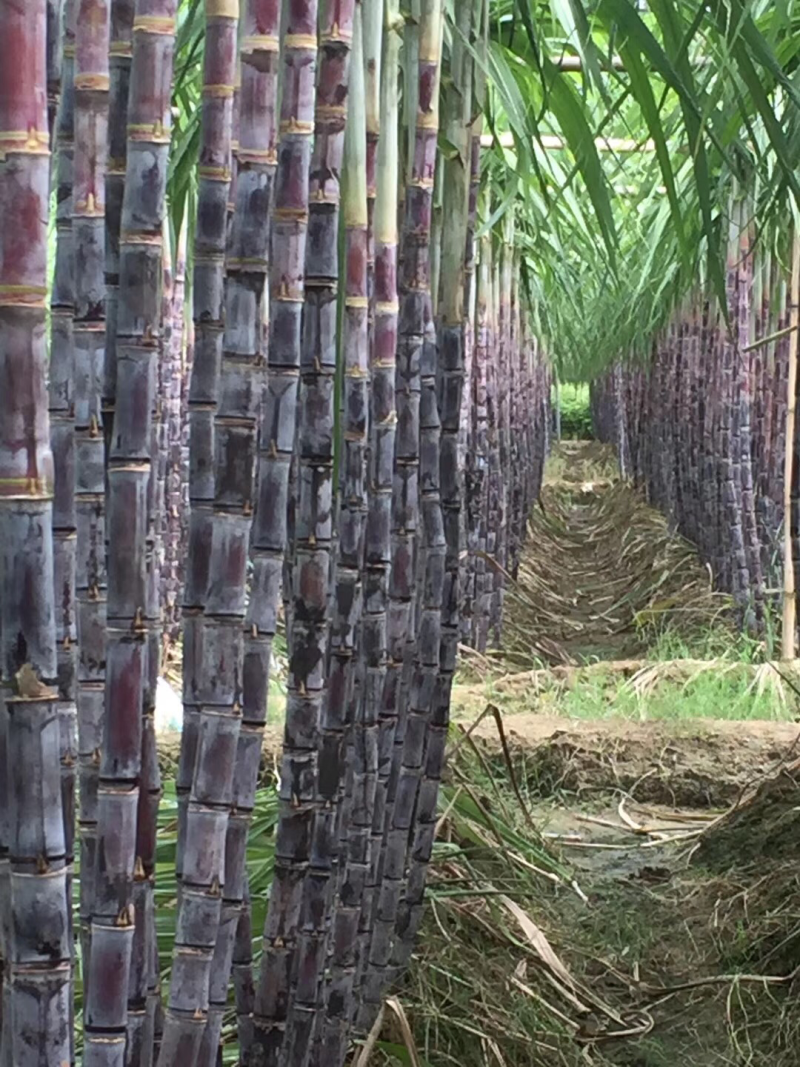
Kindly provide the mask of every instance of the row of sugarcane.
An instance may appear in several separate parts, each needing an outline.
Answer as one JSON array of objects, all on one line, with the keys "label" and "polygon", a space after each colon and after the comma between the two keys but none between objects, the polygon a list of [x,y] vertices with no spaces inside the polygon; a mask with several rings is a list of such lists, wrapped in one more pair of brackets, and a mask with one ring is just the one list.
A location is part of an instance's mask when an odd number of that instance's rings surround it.
[{"label": "row of sugarcane", "polygon": [[[183,341],[181,246],[173,276],[166,220],[177,0],[63,0],[0,3],[0,609],[3,697],[0,713],[0,1067],[82,1063],[87,1067],[211,1067],[217,1063],[230,984],[234,982],[240,1063],[298,1065],[343,1063],[352,1031],[369,1029],[391,984],[407,966],[422,917],[459,641],[499,637],[504,577],[514,570],[546,450],[548,370],[527,330],[510,223],[496,247],[489,231],[476,243],[487,4],[459,5],[443,84],[443,0],[416,0],[405,24],[397,0],[244,0],[207,0],[189,347]],[[177,780],[177,920],[166,1005],[161,993],[154,893],[159,780],[154,718],[163,633],[174,617],[185,556],[182,613],[184,723]],[[289,677],[273,878],[258,975],[253,973],[246,852],[260,763],[272,651],[281,613],[286,626]],[[454,149],[439,166],[447,194],[437,254],[431,253],[440,129]],[[187,397],[189,513],[181,527],[184,433],[180,415],[187,346],[193,352]],[[51,181],[57,194],[55,273],[47,315],[47,223]],[[72,910],[76,794],[80,871],[77,935]],[[76,943],[81,951],[82,1027],[75,1027]],[[403,55],[405,139],[401,137],[397,87]],[[431,266],[440,263],[433,300]]]},{"label": "row of sugarcane", "polygon": [[795,425],[798,310],[798,242],[792,248],[758,239],[748,201],[735,197],[731,203],[724,304],[703,291],[688,296],[654,340],[646,359],[621,361],[592,384],[592,411],[597,436],[616,445],[623,474],[642,486],[649,500],[666,514],[672,527],[697,544],[719,587],[733,596],[743,626],[754,633],[777,632],[783,595],[783,651],[791,657],[794,643],[794,572],[800,564],[800,468],[796,460],[800,448]]},{"label": "row of sugarcane", "polygon": [[462,641],[482,653],[490,646],[502,647],[504,595],[508,584],[516,578],[531,507],[539,499],[546,458],[550,449],[551,398],[551,370],[522,312],[524,292],[521,286],[520,258],[513,245],[513,220],[507,219],[503,228],[503,239],[495,249],[491,234],[483,234],[477,249],[478,254],[474,343],[468,355],[462,417],[463,454],[465,466],[466,549],[463,572]]}]

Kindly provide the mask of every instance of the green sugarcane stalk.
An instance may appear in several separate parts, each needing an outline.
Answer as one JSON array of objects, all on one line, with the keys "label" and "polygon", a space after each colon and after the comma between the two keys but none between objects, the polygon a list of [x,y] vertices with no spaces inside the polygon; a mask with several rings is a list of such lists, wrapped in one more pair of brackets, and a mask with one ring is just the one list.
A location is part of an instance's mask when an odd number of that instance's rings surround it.
[{"label": "green sugarcane stalk", "polygon": [[75,309],[73,330],[75,389],[75,472],[77,547],[76,589],[78,609],[79,666],[78,671],[78,727],[80,791],[81,885],[80,907],[83,969],[86,980],[90,971],[91,921],[94,910],[94,875],[96,861],[99,752],[102,742],[106,648],[106,597],[107,593],[105,448],[102,429],[102,402],[106,333],[105,294],[105,188],[108,141],[108,114],[110,9],[107,0],[78,0],[76,14],[74,186],[73,198],[73,237],[75,249]]},{"label": "green sugarcane stalk", "polygon": [[0,1063],[22,1067],[69,1062],[71,1055],[71,929],[67,899],[68,866],[60,778],[60,735],[53,548],[53,473],[46,380],[47,226],[50,184],[46,54],[46,6],[44,0],[1,5],[0,16],[0,203],[13,223],[0,231],[0,546],[0,643],[3,702],[4,765],[0,769],[4,783],[0,896],[4,988]]}]

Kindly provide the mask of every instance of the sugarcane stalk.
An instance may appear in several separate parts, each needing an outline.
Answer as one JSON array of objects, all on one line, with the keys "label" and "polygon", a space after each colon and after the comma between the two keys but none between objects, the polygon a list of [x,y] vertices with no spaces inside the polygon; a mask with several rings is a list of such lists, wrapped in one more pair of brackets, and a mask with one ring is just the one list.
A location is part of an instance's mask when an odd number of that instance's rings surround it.
[{"label": "sugarcane stalk", "polygon": [[46,15],[47,19],[46,54],[48,110],[48,122],[51,150],[55,148],[54,137],[62,88],[63,48],[65,42],[62,23],[64,0],[47,0]]},{"label": "sugarcane stalk", "polygon": [[[262,356],[262,306],[268,263],[269,220],[277,134],[275,104],[278,57],[278,4],[261,1],[249,5],[245,16],[241,58],[241,89],[239,119],[238,175],[235,193],[236,204],[229,236],[225,298],[226,308],[220,403],[215,428],[217,467],[215,478],[217,497],[213,519],[211,574],[219,573],[232,546],[236,557],[246,563],[250,543],[257,421],[264,385],[264,364]],[[217,1061],[224,1012],[227,1001],[237,930],[245,894],[247,836],[254,804],[267,699],[258,709],[251,706],[247,683],[244,619],[246,594],[245,569],[232,573],[228,566],[224,590],[211,583],[205,617],[216,607],[217,624],[230,630],[225,645],[243,665],[242,683],[233,707],[223,709],[243,720],[235,739],[230,792],[213,799],[207,788],[199,793],[198,771],[204,749],[199,750],[189,814],[189,832],[197,803],[205,810],[213,803],[230,807],[226,828],[221,908],[211,966],[208,998],[209,1018],[197,1058],[198,1067],[212,1067]],[[204,742],[210,758],[218,758],[219,746]]]},{"label": "sugarcane stalk", "polygon": [[[463,320],[465,386],[462,391],[459,440],[459,468],[465,471],[464,506],[462,514],[463,534],[466,550],[461,570],[462,589],[461,638],[466,645],[472,643],[477,609],[477,521],[475,486],[478,461],[473,411],[477,402],[476,361],[477,288],[476,261],[477,244],[475,236],[480,185],[480,138],[482,130],[482,115],[480,111],[471,126],[469,140],[469,193],[464,262],[464,299]],[[472,25],[474,46],[482,47],[488,17],[487,4],[481,4]],[[485,80],[480,63],[473,72],[473,100],[480,109],[485,95]]]},{"label": "sugarcane stalk", "polygon": [[106,647],[106,596],[107,592],[105,470],[102,405],[106,332],[105,283],[105,192],[108,134],[110,8],[106,0],[78,0],[76,14],[74,186],[73,198],[73,236],[75,252],[75,309],[73,330],[75,387],[75,476],[77,543],[76,595],[78,611],[79,666],[77,703],[79,746],[81,866],[80,913],[84,977],[89,978],[97,835],[99,755],[102,743]]},{"label": "sugarcane stalk", "polygon": [[[326,949],[326,929],[330,919],[331,881],[344,722],[348,699],[347,672],[353,655],[354,617],[358,602],[353,580],[358,578],[357,564],[345,557],[346,570],[341,570],[342,551],[354,552],[348,507],[343,500],[338,526],[339,563],[329,617],[327,612],[332,554],[333,524],[332,502],[336,387],[340,193],[351,76],[360,87],[363,108],[363,74],[359,69],[362,54],[352,56],[355,4],[350,0],[324,0],[319,10],[319,48],[315,135],[311,161],[309,227],[306,251],[304,325],[299,384],[294,520],[294,554],[287,621],[290,655],[285,753],[292,752],[298,722],[318,747],[313,802],[302,815],[310,822],[310,844],[305,856],[294,853],[293,863],[305,862],[295,958],[298,977],[287,1022],[280,1062],[306,1065],[312,1055],[318,996]],[[346,381],[343,402],[344,412],[354,402]],[[347,348],[348,299],[346,291],[343,347]],[[346,453],[355,446],[346,441],[343,447]],[[341,462],[349,469],[347,455]]]},{"label": "sugarcane stalk", "polygon": [[[412,716],[420,709],[425,720],[424,735],[420,740],[413,739],[411,716],[403,767],[421,768],[416,809],[410,835],[410,858],[405,897],[397,922],[397,939],[392,958],[393,968],[401,971],[407,966],[421,921],[427,870],[435,836],[437,803],[450,715],[451,690],[457,661],[461,599],[459,578],[463,481],[458,459],[460,421],[464,378],[464,269],[469,207],[469,134],[472,94],[472,64],[467,46],[474,14],[473,5],[464,4],[457,11],[457,35],[451,54],[450,76],[454,85],[446,100],[446,138],[456,149],[444,166],[444,184],[447,191],[443,209],[441,298],[437,366],[438,412],[441,421],[438,480],[441,496],[435,521],[442,523],[445,545],[443,579],[437,575],[441,562],[432,537],[426,547],[426,585],[439,594],[439,623],[435,653],[438,669],[431,684],[427,651],[422,645],[427,638],[423,613],[419,637],[419,689],[432,691],[412,709]],[[427,505],[423,467],[423,513]]]},{"label": "sugarcane stalk", "polygon": [[116,328],[118,312],[120,257],[120,230],[126,168],[127,142],[127,117],[130,86],[135,0],[110,0],[110,13],[108,127],[108,156],[105,174],[105,240],[106,330],[104,372],[102,391],[103,424],[108,452],[113,424],[116,386]]},{"label": "sugarcane stalk", "polygon": [[753,317],[752,289],[753,285],[753,256],[751,226],[745,221],[748,214],[743,198],[738,205],[738,247],[736,280],[736,346],[735,353],[738,401],[737,409],[739,428],[739,459],[744,536],[749,578],[748,588],[750,628],[756,631],[764,622],[764,590],[753,483],[752,424],[753,394],[750,365],[752,357],[746,349],[750,340],[750,324]]},{"label": "sugarcane stalk", "polygon": [[788,661],[794,659],[796,634],[796,594],[792,534],[792,486],[794,471],[794,443],[796,431],[796,398],[797,386],[798,338],[800,322],[800,235],[795,231],[792,248],[792,267],[789,306],[790,323],[793,328],[789,343],[784,467],[784,544],[783,563],[784,571],[782,649],[782,658]]},{"label": "sugarcane stalk", "polygon": [[[397,76],[403,23],[397,0],[387,0],[384,11],[379,143],[373,220],[375,247],[374,328],[370,346],[370,472],[365,551],[365,610],[364,639],[369,677],[365,697],[368,722],[377,717],[376,751],[373,757],[375,780],[369,850],[369,867],[360,905],[357,954],[355,960],[355,992],[347,969],[343,970],[345,996],[337,1001],[332,985],[325,1002],[328,1019],[340,1012],[345,1025],[353,1016],[353,994],[360,1001],[360,986],[368,961],[381,875],[381,856],[389,779],[397,722],[396,686],[390,682],[390,674],[398,682],[409,618],[408,584],[414,537],[403,526],[408,472],[414,470],[414,456],[406,470],[395,465],[398,421],[396,389],[399,310],[397,282],[398,258],[397,192],[399,176]],[[408,409],[414,429],[418,423],[418,409]]]},{"label": "sugarcane stalk", "polygon": [[[353,805],[346,818],[339,802],[345,776],[353,782],[348,795],[358,796],[357,742],[359,709],[363,705],[364,689],[357,649],[364,594],[361,569],[367,506],[367,460],[369,401],[368,352],[369,317],[368,274],[367,142],[361,4],[351,6],[352,44],[344,153],[344,289],[342,339],[343,366],[341,414],[338,447],[341,481],[330,628],[328,633],[329,661],[318,750],[317,802],[308,871],[305,880],[297,954],[298,979],[288,1023],[284,1055],[286,1064],[339,1063],[338,1019],[332,1030],[325,1024],[322,981],[330,926],[331,990],[335,990],[341,945],[339,913],[334,914],[336,891],[357,893],[362,885],[369,829]],[[321,609],[324,617],[329,561],[326,557],[320,568]],[[332,365],[327,423],[332,435],[334,420]],[[360,845],[350,845],[348,830],[358,823],[362,828]],[[356,909],[348,952],[355,948],[358,913]],[[302,605],[296,602],[295,627]]]},{"label": "sugarcane stalk", "polygon": [[188,501],[185,497],[188,463],[185,446],[185,438],[188,430],[185,382],[185,368],[187,352],[186,313],[186,272],[187,226],[185,218],[178,233],[171,302],[168,311],[170,326],[164,330],[169,336],[169,352],[165,359],[164,379],[167,410],[165,418],[165,447],[167,454],[163,531],[164,553],[164,568],[162,574],[162,602],[165,615],[165,647],[167,654],[180,635],[180,616],[185,574],[185,546],[188,533]]},{"label": "sugarcane stalk", "polygon": [[[272,232],[273,259],[270,268],[270,323],[268,378],[260,435],[259,494],[253,538],[254,579],[252,597],[259,597],[259,610],[250,618],[266,655],[275,633],[287,532],[289,470],[294,448],[302,345],[301,326],[305,289],[305,264],[309,219],[309,181],[314,125],[318,3],[314,0],[287,0],[284,10],[284,40],[281,60],[280,131]],[[277,1062],[284,1036],[292,962],[302,896],[303,874],[307,862],[314,794],[317,706],[312,695],[320,689],[323,664],[303,660],[302,650],[291,647],[293,685],[311,690],[306,716],[287,718],[286,743],[281,773],[281,811],[275,849],[275,872],[264,933],[264,953],[256,992],[252,1062],[260,1066]],[[255,665],[266,678],[268,665],[263,659]]]},{"label": "sugarcane stalk", "polygon": [[402,753],[402,735],[415,645],[414,610],[418,523],[420,382],[419,346],[414,339],[400,341],[400,306],[398,300],[398,277],[401,260],[398,239],[400,211],[405,204],[405,176],[401,170],[398,139],[399,114],[396,96],[397,68],[404,29],[406,101],[416,99],[415,58],[418,54],[419,2],[412,5],[411,19],[405,23],[394,0],[386,6],[386,52],[383,62],[380,157],[376,211],[376,265],[382,268],[375,280],[383,293],[380,309],[376,302],[376,342],[383,362],[395,358],[395,398],[396,416],[390,525],[390,560],[387,620],[387,667],[379,715],[378,766],[366,906],[360,924],[357,1026],[363,1029],[373,1006],[362,1006],[365,979],[371,968],[371,946],[378,917],[385,856],[384,835],[390,819]]},{"label": "sugarcane stalk", "polygon": [[[217,560],[226,551],[223,524],[229,522],[237,538],[236,560],[250,542],[255,453],[256,417],[264,388],[262,303],[268,262],[268,232],[276,154],[276,100],[279,6],[276,0],[249,0],[242,22],[238,165],[235,208],[228,234],[227,278],[225,288],[226,319],[223,340],[222,396],[217,412],[217,462],[216,547]],[[254,801],[266,708],[270,644],[258,635],[259,599],[251,596],[247,626],[243,632],[244,574],[240,569],[234,581],[226,584],[234,610],[220,621],[228,627],[227,646],[241,665],[234,705],[226,708],[240,718],[233,749],[227,748],[225,775],[232,774],[224,836],[224,870],[217,876],[222,899],[216,903],[189,886],[199,919],[205,907],[214,907],[215,929],[202,931],[204,956],[210,963],[207,992],[202,989],[209,1019],[197,1039],[196,1063],[216,1063],[222,1020],[235,953],[242,955],[239,937],[246,885],[245,850]],[[203,818],[203,812],[196,798],[203,782],[195,781],[188,811],[189,824]],[[240,1037],[244,1043],[240,1055],[245,1063],[252,1036],[252,1023],[245,1024],[240,1012]],[[217,810],[223,812],[226,793],[218,792]],[[207,758],[217,758],[204,741]],[[217,602],[223,589],[215,589]]]},{"label": "sugarcane stalk", "polygon": [[[202,543],[195,542],[184,635],[193,657],[189,690],[192,723],[181,749],[180,891],[168,1006],[158,1061],[160,1067],[176,1064],[189,1067],[217,1056],[221,1019],[218,1012],[209,1010],[210,981],[222,918],[222,888],[225,882],[226,840],[241,719],[245,585],[252,503],[255,421],[260,389],[260,370],[254,338],[258,297],[231,277],[224,279],[237,53],[238,0],[206,0],[206,49],[204,67],[202,147],[199,167],[200,211],[195,240],[195,316],[199,339],[193,374],[193,399],[198,401],[197,385],[207,407],[193,412],[206,427],[213,450],[191,458],[207,466],[214,507],[209,511],[192,506],[192,531],[202,530]],[[197,582],[201,571],[207,581],[204,590]]]},{"label": "sugarcane stalk", "polygon": [[[258,447],[264,448],[265,381],[263,368],[269,324],[264,317],[267,304],[266,281],[269,264],[269,233],[277,157],[280,0],[249,0],[245,10],[240,56],[241,80],[236,198],[229,252],[231,296],[239,286],[252,297],[247,306],[254,317],[241,323],[243,340],[260,369]],[[247,835],[254,805],[266,715],[275,603],[268,604],[256,593],[263,571],[253,547],[258,542],[261,526],[258,514],[251,528],[250,558],[253,562],[253,590],[248,604],[244,636],[242,687],[242,723],[238,739],[232,808],[226,836],[226,863],[223,906],[226,921],[222,924],[215,951],[218,958],[225,952],[218,981],[211,991],[211,1001],[219,1010],[225,1003],[232,965],[239,1021],[240,1061],[248,1064],[253,1037],[252,1017],[254,993],[250,923],[245,857]],[[234,924],[233,963],[229,962],[226,939],[229,922]],[[262,628],[264,609],[267,614],[268,635]],[[254,486],[256,498],[261,486]]]},{"label": "sugarcane stalk", "polygon": [[[502,518],[503,476],[501,457],[501,409],[500,392],[502,339],[501,302],[501,272],[499,251],[492,246],[492,304],[491,356],[487,364],[487,402],[489,437],[487,545],[486,549],[489,559],[499,562]],[[501,625],[501,592],[502,575],[498,567],[489,565],[486,572],[486,581],[490,591],[490,612],[489,616],[490,638],[494,644],[498,644]]]},{"label": "sugarcane stalk", "polygon": [[252,920],[249,885],[245,882],[244,897],[238,916],[232,963],[240,1067],[249,1067],[251,1050],[253,1041],[253,1016],[255,993],[253,970],[252,931]]},{"label": "sugarcane stalk", "polygon": [[[400,935],[410,917],[410,910],[401,909],[401,896],[405,887],[406,859],[418,797],[420,818],[428,808],[429,796],[420,794],[424,745],[438,676],[446,544],[440,493],[440,424],[436,392],[437,349],[430,290],[430,239],[434,176],[439,125],[439,87],[442,37],[442,7],[439,0],[423,0],[421,9],[414,150],[406,193],[403,275],[398,362],[418,360],[420,393],[419,410],[419,512],[421,528],[417,597],[419,615],[405,722],[395,733],[394,758],[398,763],[393,799],[387,806],[383,872],[368,964],[364,979],[362,1025],[378,1008],[385,983],[392,975],[395,924]],[[463,236],[458,255],[463,256]]]},{"label": "sugarcane stalk", "polygon": [[[153,424],[161,323],[162,241],[171,122],[171,85],[176,9],[174,0],[138,0],[133,25],[133,47],[128,108],[126,171],[120,226],[118,319],[116,326],[116,391],[108,473],[108,542],[109,546],[107,676],[98,798],[98,833],[88,990],[84,1008],[85,1030],[84,1063],[88,1066],[124,1063],[127,1039],[138,1040],[143,1030],[137,1026],[127,1033],[129,993],[137,903],[146,909],[147,887],[134,888],[151,874],[154,861],[153,793],[157,802],[157,785],[152,782],[152,689],[158,669],[159,633],[148,544],[151,516]],[[144,932],[141,949],[145,953],[151,942]],[[147,931],[146,915],[140,924]]]},{"label": "sugarcane stalk", "polygon": [[0,898],[4,985],[0,1061],[15,1067],[71,1062],[71,929],[67,899],[68,868],[60,774],[60,736],[53,541],[53,472],[46,379],[47,226],[50,182],[47,94],[47,29],[45,0],[1,5],[0,14],[0,203],[13,223],[0,230],[0,659],[4,708],[2,713],[3,847]]},{"label": "sugarcane stalk", "polygon": [[74,247],[72,235],[73,189],[75,18],[75,0],[67,0],[63,10],[64,22],[63,64],[56,130],[56,253],[50,304],[50,352],[49,385],[50,438],[54,464],[53,535],[61,774],[61,788],[67,870],[67,906],[70,923],[70,943],[72,947],[72,893],[75,827],[77,744],[77,627],[75,590],[77,538],[75,505],[74,362],[72,331],[75,305],[74,278]]},{"label": "sugarcane stalk", "polygon": [[493,348],[493,312],[494,306],[491,234],[487,232],[481,237],[477,295],[475,356],[475,397],[474,418],[475,466],[472,492],[474,499],[474,538],[476,546],[475,579],[475,597],[476,605],[473,638],[474,647],[480,652],[485,652],[488,643],[491,609],[491,592],[493,577],[486,563],[489,550],[489,521],[490,445],[489,374]]},{"label": "sugarcane stalk", "polygon": [[377,189],[378,146],[380,137],[381,52],[384,18],[384,0],[375,0],[363,6],[363,56],[365,84],[366,136],[367,151],[366,160],[368,217],[368,250],[367,271],[370,307],[369,325],[370,347],[373,343],[375,288],[375,247],[374,218]]},{"label": "sugarcane stalk", "polygon": [[[238,0],[204,0],[205,22],[205,44],[198,180],[198,205],[194,244],[193,309],[194,351],[188,401],[190,448],[189,486],[190,506],[188,561],[184,598],[183,641],[183,687],[184,719],[176,784],[179,808],[179,821],[176,875],[182,879],[189,802],[197,757],[204,692],[204,664],[217,653],[205,647],[206,628],[204,614],[212,578],[211,565],[216,466],[216,417],[219,400],[224,337],[225,272],[233,131],[233,97],[237,58]],[[229,663],[230,680],[236,676],[237,664]],[[217,828],[224,840],[225,826]]]}]

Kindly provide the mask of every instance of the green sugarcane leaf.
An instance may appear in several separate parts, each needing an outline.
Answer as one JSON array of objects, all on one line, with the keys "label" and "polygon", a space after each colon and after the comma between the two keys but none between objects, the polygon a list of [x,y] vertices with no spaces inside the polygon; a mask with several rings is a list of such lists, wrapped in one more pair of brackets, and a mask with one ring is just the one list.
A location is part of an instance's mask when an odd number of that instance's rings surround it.
[{"label": "green sugarcane leaf", "polygon": [[[742,5],[740,0],[727,0],[730,6],[730,24],[735,27],[736,35],[740,36],[752,53],[754,59],[771,72],[778,82],[786,89],[796,106],[800,106],[800,95],[770,46],[757,27],[750,14]],[[796,43],[798,35],[795,33],[790,35]]]},{"label": "green sugarcane leaf", "polygon": [[632,46],[626,43],[620,46],[620,51],[625,63],[626,69],[655,146],[657,156],[673,215],[680,247],[684,257],[684,261],[688,263],[691,251],[686,239],[681,207],[678,199],[668,145],[650,82],[638,51]]},{"label": "green sugarcane leaf", "polygon": [[604,78],[602,76],[599,59],[599,51],[593,39],[585,7],[581,0],[552,0],[553,8],[571,43],[576,47],[582,62],[582,66],[592,84],[598,89],[602,98],[608,103],[609,99]]},{"label": "green sugarcane leaf", "polygon": [[[795,197],[800,199],[800,186],[795,173],[799,160],[791,150],[765,90],[748,54],[741,37],[735,36],[731,39],[729,34],[728,42],[739,73],[763,122],[776,156],[777,161]],[[729,29],[726,15],[719,2],[714,2],[713,8],[718,25],[724,34]]]},{"label": "green sugarcane leaf", "polygon": [[[708,270],[713,287],[723,309],[727,309],[727,297],[718,231],[715,225],[712,208],[710,175],[703,137],[702,108],[694,86],[694,81],[687,53],[684,35],[681,30],[681,17],[672,0],[652,0],[651,7],[660,25],[666,42],[674,58],[680,78],[680,92],[681,106],[694,166],[695,183],[708,249]],[[648,39],[654,39],[642,22],[643,33],[639,32],[640,38],[647,43],[649,52],[654,51]],[[619,7],[621,0],[601,0],[602,3]],[[697,15],[696,25],[704,8],[704,4]]]},{"label": "green sugarcane leaf", "polygon": [[543,57],[543,66],[550,94],[550,106],[575,158],[589,193],[612,266],[615,262],[617,243],[617,235],[606,180],[603,172],[593,134],[574,88],[560,73],[549,58]]}]

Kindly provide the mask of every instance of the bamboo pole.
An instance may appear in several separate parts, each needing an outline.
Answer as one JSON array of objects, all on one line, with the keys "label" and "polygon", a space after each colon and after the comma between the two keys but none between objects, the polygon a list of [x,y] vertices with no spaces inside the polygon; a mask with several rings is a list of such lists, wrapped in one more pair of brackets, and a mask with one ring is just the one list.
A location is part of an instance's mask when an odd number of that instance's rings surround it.
[{"label": "bamboo pole", "polygon": [[792,487],[796,409],[796,394],[798,351],[798,324],[800,317],[800,235],[796,230],[793,245],[793,261],[790,300],[790,313],[792,330],[789,352],[784,478],[784,580],[782,656],[783,660],[792,660],[795,654],[796,602],[795,574],[792,550]]},{"label": "bamboo pole", "polygon": [[[651,138],[644,141],[629,138],[599,137],[594,140],[597,151],[620,152],[642,152],[651,153],[655,152],[655,143]],[[482,134],[481,139],[481,147],[486,148],[491,147],[496,143],[505,148],[513,148],[515,144],[514,135],[510,132],[503,132],[496,135],[490,133]],[[545,150],[557,150],[569,148],[568,142],[560,136],[544,134],[537,139],[537,143]]]}]

